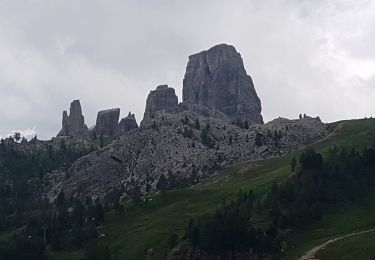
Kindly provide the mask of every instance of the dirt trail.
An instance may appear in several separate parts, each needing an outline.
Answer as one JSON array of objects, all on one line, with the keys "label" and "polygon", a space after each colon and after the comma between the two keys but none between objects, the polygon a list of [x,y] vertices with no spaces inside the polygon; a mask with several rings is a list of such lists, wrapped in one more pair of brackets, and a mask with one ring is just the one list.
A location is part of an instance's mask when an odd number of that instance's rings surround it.
[{"label": "dirt trail", "polygon": [[325,248],[328,245],[339,240],[349,237],[362,234],[368,233],[375,232],[375,228],[372,228],[372,229],[361,231],[351,233],[344,236],[339,237],[329,240],[326,242],[317,246],[306,252],[303,256],[298,259],[300,260],[318,260],[315,256],[318,251]]}]

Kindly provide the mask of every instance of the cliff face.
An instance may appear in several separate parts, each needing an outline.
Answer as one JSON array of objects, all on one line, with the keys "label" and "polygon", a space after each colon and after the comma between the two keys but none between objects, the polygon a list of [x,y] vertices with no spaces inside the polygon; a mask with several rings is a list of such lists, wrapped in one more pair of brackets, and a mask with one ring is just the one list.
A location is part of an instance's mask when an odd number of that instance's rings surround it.
[{"label": "cliff face", "polygon": [[98,112],[96,122],[95,131],[97,135],[111,136],[115,135],[119,120],[120,111],[119,107],[115,109],[111,109],[100,111]]},{"label": "cliff face", "polygon": [[178,99],[173,88],[168,87],[168,85],[159,85],[156,89],[156,90],[151,91],[148,96],[146,102],[146,107],[144,115],[144,119],[148,119],[153,117],[154,116],[156,112],[160,111],[169,112],[177,112],[178,108]]},{"label": "cliff face", "polygon": [[86,137],[90,134],[88,128],[84,122],[84,118],[79,100],[74,100],[70,105],[70,112],[68,116],[67,111],[63,111],[62,128],[58,134],[57,136],[65,136],[82,137]]},{"label": "cliff face", "polygon": [[183,82],[183,103],[194,111],[194,104],[201,105],[221,112],[228,116],[231,121],[245,121],[262,124],[263,120],[261,113],[261,103],[256,93],[252,79],[246,72],[241,56],[232,45],[221,44],[213,47],[208,50],[190,56],[186,69],[185,76]]}]

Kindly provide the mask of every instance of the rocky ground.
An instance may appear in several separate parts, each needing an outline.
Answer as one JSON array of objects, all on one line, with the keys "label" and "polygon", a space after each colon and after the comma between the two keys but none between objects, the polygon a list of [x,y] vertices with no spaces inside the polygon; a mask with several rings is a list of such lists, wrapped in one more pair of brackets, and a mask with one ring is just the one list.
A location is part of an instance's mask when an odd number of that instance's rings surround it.
[{"label": "rocky ground", "polygon": [[113,189],[118,188],[130,191],[135,184],[141,188],[142,193],[151,193],[157,191],[157,183],[162,173],[166,176],[171,188],[186,186],[199,182],[202,178],[206,178],[222,168],[243,161],[261,159],[279,155],[321,138],[328,133],[326,126],[316,118],[307,117],[297,120],[291,120],[279,118],[263,125],[253,124],[246,129],[221,120],[211,119],[199,116],[191,112],[186,111],[177,113],[158,112],[152,119],[144,120],[139,128],[130,131],[107,146],[81,158],[77,161],[66,171],[54,172],[47,181],[46,190],[48,195],[52,200],[62,188],[65,194],[83,199],[88,196],[103,198],[103,196]]}]

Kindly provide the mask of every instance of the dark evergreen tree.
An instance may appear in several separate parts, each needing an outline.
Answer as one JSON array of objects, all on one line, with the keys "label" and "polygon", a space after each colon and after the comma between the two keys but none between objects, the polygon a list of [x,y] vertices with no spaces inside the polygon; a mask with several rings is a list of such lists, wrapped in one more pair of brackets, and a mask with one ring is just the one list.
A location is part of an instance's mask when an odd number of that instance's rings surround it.
[{"label": "dark evergreen tree", "polygon": [[141,201],[141,197],[142,195],[140,187],[138,184],[135,184],[132,189],[131,192],[131,196],[132,200],[135,205],[139,204]]},{"label": "dark evergreen tree", "polygon": [[61,190],[58,195],[55,201],[55,203],[57,207],[61,207],[65,202],[65,195],[63,190]]},{"label": "dark evergreen tree", "polygon": [[167,190],[168,188],[168,183],[167,179],[164,174],[161,174],[157,183],[157,189],[159,189],[163,195]]},{"label": "dark evergreen tree", "polygon": [[13,138],[17,143],[21,138],[21,133],[17,132],[13,134]]},{"label": "dark evergreen tree", "polygon": [[249,125],[248,121],[245,121],[243,126],[245,130],[246,129],[249,129]]},{"label": "dark evergreen tree", "polygon": [[100,144],[100,148],[104,147],[104,138],[103,134],[100,134],[99,139]]},{"label": "dark evergreen tree", "polygon": [[198,118],[196,118],[194,122],[194,128],[198,130],[200,130],[200,122]]},{"label": "dark evergreen tree", "polygon": [[255,138],[255,144],[258,148],[259,147],[263,145],[263,135],[261,133],[257,132]]},{"label": "dark evergreen tree", "polygon": [[294,172],[297,165],[297,161],[295,157],[294,156],[291,160],[291,164],[290,162],[291,167],[291,171]]}]

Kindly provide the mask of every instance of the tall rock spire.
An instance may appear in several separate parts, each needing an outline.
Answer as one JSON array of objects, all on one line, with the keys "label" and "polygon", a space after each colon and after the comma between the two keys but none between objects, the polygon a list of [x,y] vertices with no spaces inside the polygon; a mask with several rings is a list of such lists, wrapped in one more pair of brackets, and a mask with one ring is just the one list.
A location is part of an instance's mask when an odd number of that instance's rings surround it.
[{"label": "tall rock spire", "polygon": [[84,122],[84,118],[79,100],[74,100],[70,105],[70,112],[68,116],[67,111],[63,111],[62,128],[58,134],[57,136],[65,136],[84,137],[88,136],[89,132],[88,128]]},{"label": "tall rock spire", "polygon": [[186,69],[185,76],[183,82],[183,103],[189,107],[194,107],[195,104],[219,111],[228,116],[231,121],[245,121],[263,124],[263,119],[261,113],[261,102],[256,93],[252,79],[246,72],[241,56],[232,45],[221,44],[213,47],[208,50],[190,56]]},{"label": "tall rock spire", "polygon": [[120,109],[118,108],[114,108],[116,109],[111,109],[103,110],[98,112],[96,121],[96,125],[94,130],[97,135],[112,136],[116,135],[116,129],[118,125],[120,113]]},{"label": "tall rock spire", "polygon": [[146,105],[146,107],[144,115],[144,119],[147,119],[152,118],[155,112],[159,111],[172,112],[176,112],[178,108],[178,99],[173,88],[168,87],[168,85],[160,85],[155,88],[157,89],[150,92],[147,98]]}]

